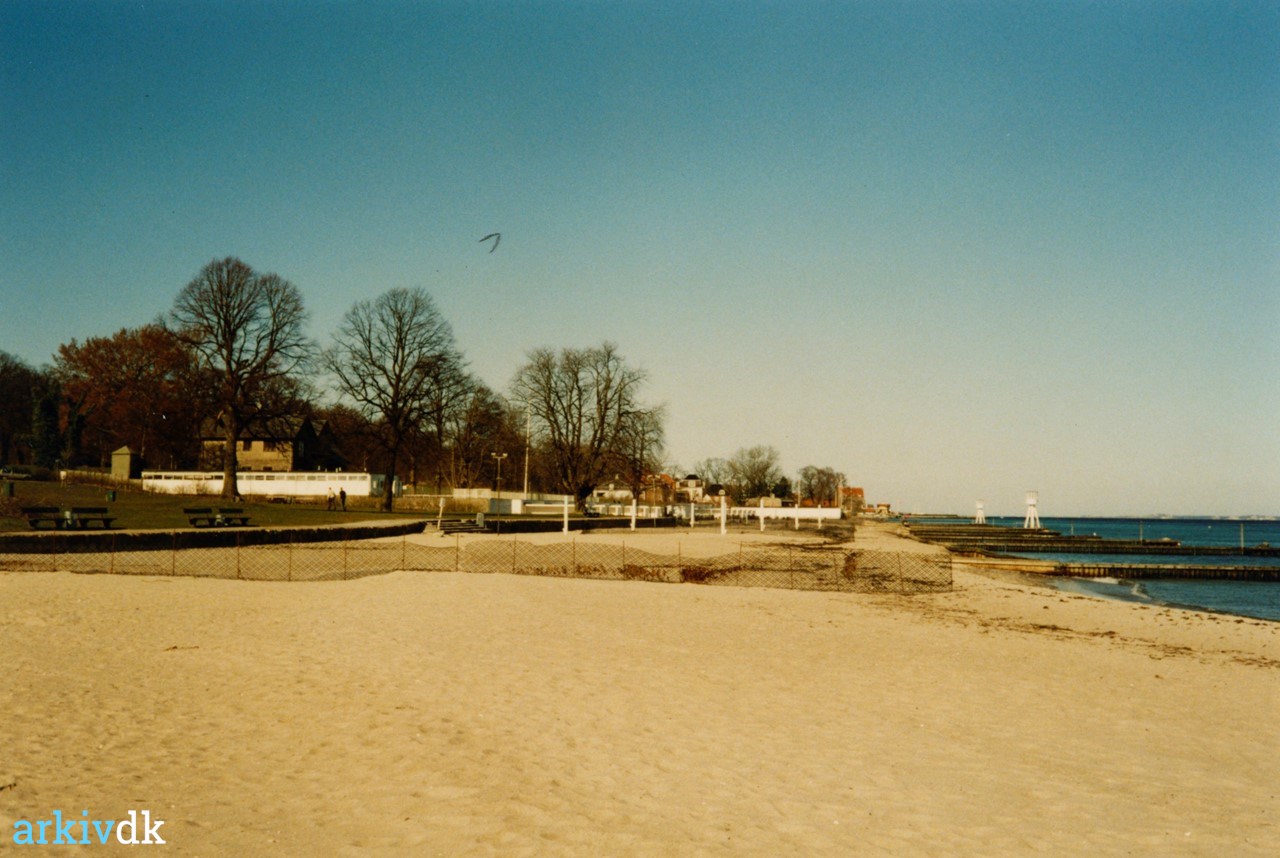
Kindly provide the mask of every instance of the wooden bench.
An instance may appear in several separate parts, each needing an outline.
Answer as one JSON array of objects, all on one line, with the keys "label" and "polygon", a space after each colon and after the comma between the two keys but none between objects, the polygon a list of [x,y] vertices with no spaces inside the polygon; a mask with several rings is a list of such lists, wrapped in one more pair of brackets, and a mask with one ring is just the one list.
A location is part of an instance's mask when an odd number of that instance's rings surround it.
[{"label": "wooden bench", "polygon": [[66,516],[66,526],[74,528],[87,528],[90,522],[99,521],[104,529],[109,529],[116,517],[109,515],[110,510],[105,507],[71,507]]},{"label": "wooden bench", "polygon": [[250,516],[245,514],[243,508],[225,508],[219,508],[217,517],[219,520],[217,523],[230,526],[248,526],[250,520]]},{"label": "wooden bench", "polygon": [[212,526],[216,524],[217,517],[211,508],[184,508],[184,513],[193,527],[198,527],[202,525]]},{"label": "wooden bench", "polygon": [[34,529],[38,529],[41,524],[46,522],[52,524],[55,529],[62,527],[66,520],[58,507],[33,506],[32,507],[23,507],[21,510],[29,525]]},{"label": "wooden bench", "polygon": [[216,510],[212,508],[184,508],[184,513],[192,526],[249,526],[250,516],[244,513],[243,508],[229,508],[223,507]]}]

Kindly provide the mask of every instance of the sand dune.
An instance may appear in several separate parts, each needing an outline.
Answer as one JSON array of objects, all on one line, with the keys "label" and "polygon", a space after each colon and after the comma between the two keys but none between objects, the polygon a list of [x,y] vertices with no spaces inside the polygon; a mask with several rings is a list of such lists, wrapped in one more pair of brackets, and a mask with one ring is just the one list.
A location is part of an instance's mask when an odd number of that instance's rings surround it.
[{"label": "sand dune", "polygon": [[[958,571],[955,592],[903,597],[444,573],[397,573],[341,582],[287,583],[36,573],[0,574],[0,712],[0,848],[10,848],[16,821],[65,815],[116,819],[130,809],[149,808],[172,854],[456,855],[967,854],[1264,855],[1280,852],[1276,786],[1280,779],[1280,624],[1093,600]],[[654,551],[710,545],[712,534],[654,534]],[[930,550],[878,530],[861,530],[862,546]]]}]

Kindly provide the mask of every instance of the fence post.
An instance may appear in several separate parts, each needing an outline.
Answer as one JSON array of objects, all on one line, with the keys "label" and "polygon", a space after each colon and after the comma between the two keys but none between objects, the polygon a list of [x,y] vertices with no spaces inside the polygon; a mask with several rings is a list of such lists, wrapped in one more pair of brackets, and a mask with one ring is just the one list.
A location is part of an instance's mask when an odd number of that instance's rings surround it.
[{"label": "fence post", "polygon": [[240,556],[241,541],[239,532],[237,533],[235,558],[236,560],[236,575],[237,579],[242,579]]},{"label": "fence post", "polygon": [[110,545],[110,563],[109,567],[111,575],[115,573],[114,565],[115,561],[116,547],[116,537],[113,533]]},{"label": "fence post", "polygon": [[172,540],[171,557],[171,577],[176,577],[176,565],[178,534],[174,531]]},{"label": "fence post", "polygon": [[287,581],[292,582],[292,567],[293,551],[294,535],[290,532],[289,540],[286,546],[287,576]]},{"label": "fence post", "polygon": [[347,553],[348,543],[344,534],[343,543],[343,580],[347,580],[348,562]]},{"label": "fence post", "polygon": [[455,573],[460,570],[460,536],[455,533]]},{"label": "fence post", "polygon": [[518,534],[513,534],[513,539],[512,566],[511,571],[513,575],[517,572],[517,560],[518,538]]},{"label": "fence post", "polygon": [[573,576],[578,577],[578,568],[576,558],[576,535],[571,542]]}]

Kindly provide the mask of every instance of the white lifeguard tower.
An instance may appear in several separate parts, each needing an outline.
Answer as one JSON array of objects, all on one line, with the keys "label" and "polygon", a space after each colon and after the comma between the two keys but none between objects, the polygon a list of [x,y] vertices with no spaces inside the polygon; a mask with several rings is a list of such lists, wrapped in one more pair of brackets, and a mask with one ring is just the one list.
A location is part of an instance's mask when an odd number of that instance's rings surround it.
[{"label": "white lifeguard tower", "polygon": [[974,520],[974,524],[986,524],[985,511],[985,505],[982,499],[976,501],[976,511]]},{"label": "white lifeguard tower", "polygon": [[1038,492],[1029,490],[1026,494],[1026,513],[1023,527],[1026,529],[1039,529],[1041,526],[1037,510],[1038,496]]}]

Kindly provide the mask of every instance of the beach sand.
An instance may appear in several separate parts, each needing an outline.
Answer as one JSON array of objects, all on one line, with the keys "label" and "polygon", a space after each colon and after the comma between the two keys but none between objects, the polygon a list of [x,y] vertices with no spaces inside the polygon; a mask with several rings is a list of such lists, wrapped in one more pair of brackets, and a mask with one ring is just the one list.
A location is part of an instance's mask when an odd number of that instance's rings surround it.
[{"label": "beach sand", "polygon": [[[51,816],[118,819],[130,809],[149,809],[170,855],[285,855],[1273,855],[1280,852],[1280,624],[1087,598],[960,570],[953,593],[893,596],[449,573],[396,573],[345,581],[294,583],[53,573],[0,573],[0,851],[10,851],[16,822]],[[656,551],[716,552],[718,533],[622,534]],[[885,550],[935,550],[865,526],[857,546]],[[39,854],[113,853],[126,847],[48,847]],[[604,532],[580,540],[620,539]]]}]

